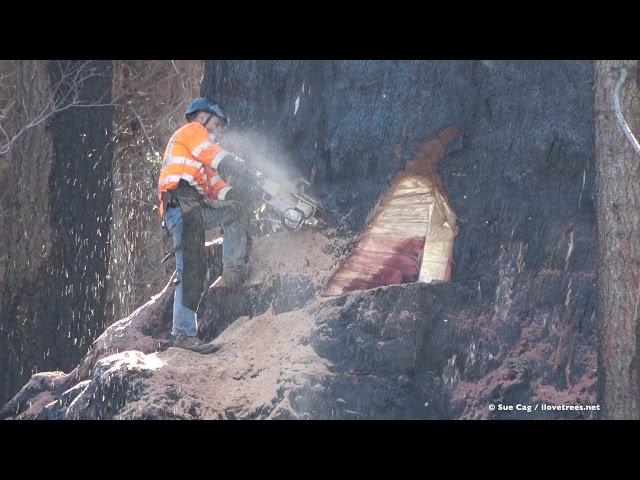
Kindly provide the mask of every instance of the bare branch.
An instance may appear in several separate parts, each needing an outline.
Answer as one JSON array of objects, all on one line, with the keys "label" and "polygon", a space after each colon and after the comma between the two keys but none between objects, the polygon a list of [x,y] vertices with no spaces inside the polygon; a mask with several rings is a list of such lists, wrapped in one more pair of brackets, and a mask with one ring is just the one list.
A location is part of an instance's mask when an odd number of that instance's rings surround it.
[{"label": "bare branch", "polygon": [[170,60],[173,66],[180,78],[181,84],[185,95],[185,99],[188,100],[189,98],[189,94],[185,85],[183,77],[176,64],[174,60]]},{"label": "bare branch", "polygon": [[6,139],[7,142],[10,142],[11,140],[8,133],[6,131],[2,126],[1,122],[0,124],[0,130]]},{"label": "bare branch", "polygon": [[136,117],[137,118],[142,130],[145,137],[147,141],[151,147],[154,153],[154,154],[158,152],[159,152],[159,150],[156,145],[149,136],[144,124],[143,120],[134,107],[130,105],[126,105],[133,113]]},{"label": "bare branch", "polygon": [[623,116],[620,104],[619,92],[621,87],[626,79],[627,73],[626,68],[622,67],[621,70],[621,74],[614,90],[614,98],[613,98],[615,114],[620,126],[637,154],[640,155],[640,145],[632,132]]},{"label": "bare branch", "polygon": [[[95,77],[104,76],[100,73],[96,73],[95,68],[87,68],[92,61],[86,61],[78,65],[63,64],[59,61],[56,63],[59,71],[60,77],[53,87],[52,92],[46,103],[33,118],[27,119],[18,131],[11,137],[0,124],[0,130],[6,139],[5,145],[0,146],[0,156],[7,154],[15,143],[24,133],[48,120],[53,115],[71,108],[115,106],[114,102],[103,103],[107,93],[103,94],[101,98],[93,102],[85,102],[80,99],[80,93],[86,81]],[[22,101],[22,107],[27,114],[28,110],[23,96]]]}]

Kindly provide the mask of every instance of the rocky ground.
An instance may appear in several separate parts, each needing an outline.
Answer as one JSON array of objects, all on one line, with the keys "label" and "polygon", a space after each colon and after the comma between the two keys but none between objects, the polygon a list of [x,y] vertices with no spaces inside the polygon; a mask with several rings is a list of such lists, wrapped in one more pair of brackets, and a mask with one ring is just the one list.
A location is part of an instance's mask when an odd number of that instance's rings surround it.
[{"label": "rocky ground", "polygon": [[[254,275],[243,292],[225,292],[225,288],[211,287],[200,308],[201,336],[215,338],[222,348],[212,355],[202,355],[168,346],[172,296],[172,284],[130,316],[110,326],[97,340],[81,364],[72,372],[39,372],[0,412],[0,417],[20,419],[370,419],[595,418],[595,412],[565,411],[490,411],[489,404],[521,405],[550,404],[595,404],[595,366],[594,300],[584,294],[593,276],[574,273],[563,288],[564,272],[550,271],[536,278],[518,275],[520,243],[505,249],[499,281],[471,280],[445,283],[393,285],[326,299],[319,295],[324,282],[345,257],[335,237],[310,231],[294,233],[282,232],[258,239],[253,249]],[[563,309],[552,301],[563,289],[567,292]]]}]

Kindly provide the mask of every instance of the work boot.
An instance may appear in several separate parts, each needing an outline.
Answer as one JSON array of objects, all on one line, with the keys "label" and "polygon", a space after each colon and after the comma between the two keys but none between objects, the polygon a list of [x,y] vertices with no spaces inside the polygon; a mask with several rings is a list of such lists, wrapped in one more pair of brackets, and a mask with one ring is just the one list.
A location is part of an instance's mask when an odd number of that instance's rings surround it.
[{"label": "work boot", "polygon": [[173,346],[177,348],[180,348],[196,352],[202,354],[208,354],[213,353],[220,349],[220,345],[213,342],[205,342],[201,340],[196,336],[178,335],[174,337]]},{"label": "work boot", "polygon": [[242,285],[248,280],[249,276],[249,265],[238,266],[224,267],[222,275],[222,286],[233,288],[238,287]]}]

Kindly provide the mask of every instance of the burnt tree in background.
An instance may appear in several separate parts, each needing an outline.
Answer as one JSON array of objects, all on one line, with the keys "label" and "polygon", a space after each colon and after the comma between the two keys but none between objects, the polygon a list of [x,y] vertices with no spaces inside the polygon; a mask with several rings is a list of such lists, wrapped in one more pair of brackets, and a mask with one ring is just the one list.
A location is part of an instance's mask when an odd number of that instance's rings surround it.
[{"label": "burnt tree in background", "polygon": [[7,400],[35,371],[69,369],[76,365],[95,337],[103,331],[105,316],[105,285],[108,261],[109,229],[111,213],[111,168],[112,156],[111,135],[113,118],[111,61],[21,61],[16,64],[16,110],[15,131],[29,123],[52,104],[56,104],[55,113],[23,133],[13,146],[8,156],[11,180],[2,203],[3,250],[7,256],[1,287],[0,330],[0,401]]}]

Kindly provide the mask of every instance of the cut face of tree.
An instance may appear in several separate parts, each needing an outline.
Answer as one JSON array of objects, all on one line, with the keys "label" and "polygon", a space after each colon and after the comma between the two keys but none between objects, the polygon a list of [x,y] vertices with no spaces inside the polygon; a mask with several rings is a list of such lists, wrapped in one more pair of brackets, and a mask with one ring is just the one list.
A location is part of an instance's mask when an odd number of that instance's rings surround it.
[{"label": "cut face of tree", "polygon": [[428,224],[428,229],[423,250],[422,262],[418,281],[428,283],[436,281],[451,281],[453,257],[453,242],[457,232],[456,217],[438,188],[434,185],[430,185],[430,194],[431,214]]},{"label": "cut face of tree", "polygon": [[357,245],[354,252],[333,276],[323,294],[325,296],[340,295],[350,291],[374,288],[385,285],[415,282],[449,281],[451,277],[453,240],[457,232],[455,215],[449,206],[435,166],[443,156],[445,144],[458,135],[459,130],[444,129],[440,136],[425,143],[405,170],[396,176],[389,191],[377,208],[372,221]]}]

